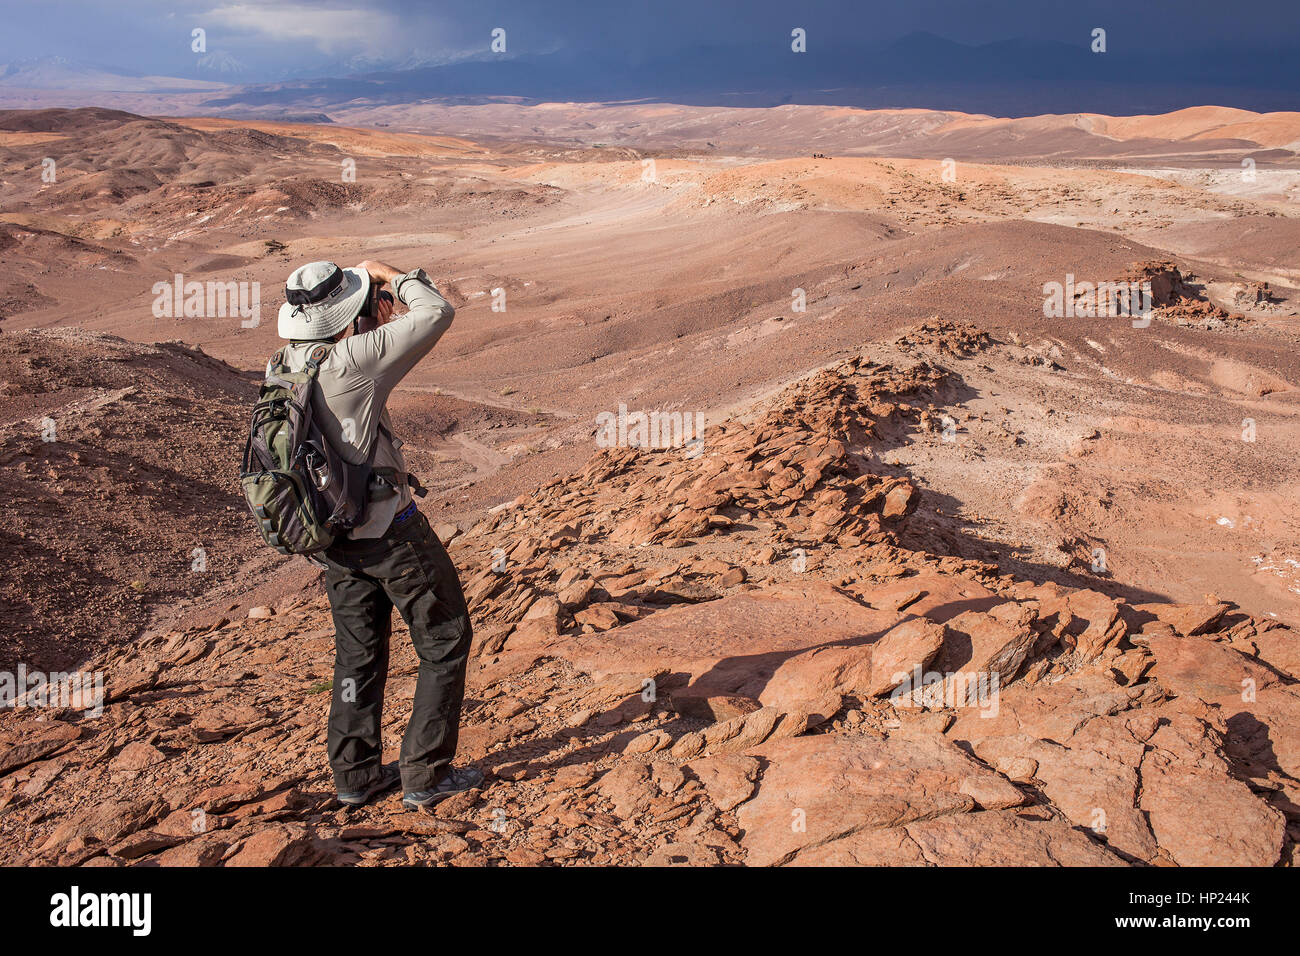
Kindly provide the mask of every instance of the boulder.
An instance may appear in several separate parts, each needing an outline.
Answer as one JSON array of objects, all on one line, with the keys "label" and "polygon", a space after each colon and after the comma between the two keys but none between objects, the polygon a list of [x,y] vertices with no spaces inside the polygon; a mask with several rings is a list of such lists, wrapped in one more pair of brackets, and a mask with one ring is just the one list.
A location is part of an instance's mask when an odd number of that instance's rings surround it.
[{"label": "boulder", "polygon": [[163,753],[156,748],[146,743],[139,741],[135,741],[126,745],[112,760],[109,765],[111,770],[119,772],[137,772],[162,762],[166,759]]},{"label": "boulder", "polygon": [[273,824],[257,831],[247,838],[231,856],[225,860],[225,865],[232,867],[256,867],[309,865],[320,862],[323,855],[322,849],[310,828],[297,824]]},{"label": "boulder", "polygon": [[1142,789],[1138,805],[1146,813],[1158,844],[1181,866],[1271,866],[1279,862],[1286,830],[1286,817],[1254,794],[1248,786],[1233,776],[1222,754],[1222,741],[1207,721],[1192,715],[1173,714],[1154,732],[1141,768]]},{"label": "boulder", "polygon": [[[1005,685],[1017,675],[1037,640],[1037,634],[1023,618],[1021,605],[1011,603],[996,606],[984,612],[967,611],[949,619],[942,649],[934,660],[933,669],[949,678],[957,674],[986,680],[991,683],[995,674],[999,685]],[[999,608],[1006,608],[1009,613],[997,614]]]},{"label": "boulder", "polygon": [[27,764],[43,758],[63,748],[80,737],[80,728],[73,724],[57,720],[33,720],[7,722],[0,733],[0,775],[6,774]]},{"label": "boulder", "polygon": [[736,810],[743,831],[742,842],[751,864],[766,865],[796,862],[803,851],[846,840],[848,846],[873,838],[872,832],[949,814],[966,814],[976,809],[1002,809],[1023,804],[1025,797],[1014,785],[977,762],[939,734],[903,738],[843,737],[827,735],[776,740],[749,751],[765,765],[756,795]]},{"label": "boulder", "polygon": [[931,662],[942,647],[945,629],[942,625],[918,618],[897,624],[873,640],[820,646],[790,657],[777,668],[760,696],[761,702],[792,712],[830,695],[852,694],[864,700],[887,693]]},{"label": "boulder", "polygon": [[[870,609],[826,583],[814,582],[804,586],[738,592],[707,603],[671,607],[607,633],[581,635],[566,641],[566,658],[579,669],[594,676],[612,671],[655,672],[665,668],[672,676],[669,687],[688,685],[694,691],[719,695],[738,695],[767,701],[762,694],[775,673],[790,659],[814,647],[870,644],[901,620],[898,614]],[[802,690],[795,695],[806,701]]]},{"label": "boulder", "polygon": [[1231,606],[1227,604],[1218,602],[1202,604],[1173,604],[1153,603],[1136,605],[1132,608],[1138,619],[1153,618],[1168,625],[1184,638],[1213,632]]},{"label": "boulder", "polygon": [[863,592],[863,599],[872,607],[885,610],[906,610],[908,614],[924,617],[941,624],[965,611],[982,611],[1001,603],[1005,600],[977,583],[968,579],[926,570],[920,574],[905,577],[889,583],[871,586]]},{"label": "boulder", "polygon": [[1094,842],[1085,834],[1061,819],[1041,816],[1031,811],[1001,810],[948,816],[909,825],[905,828],[909,839],[927,864],[945,866],[1122,866],[1123,861]]},{"label": "boulder", "polygon": [[709,798],[719,810],[730,810],[751,797],[754,792],[759,771],[759,761],[752,756],[737,754],[725,754],[692,761],[685,766],[703,786]]},{"label": "boulder", "polygon": [[1196,636],[1178,637],[1158,636],[1150,639],[1146,647],[1155,658],[1152,674],[1164,689],[1178,695],[1189,695],[1206,701],[1235,697],[1240,701],[1244,695],[1255,694],[1280,681],[1275,672],[1257,661],[1223,644]]}]

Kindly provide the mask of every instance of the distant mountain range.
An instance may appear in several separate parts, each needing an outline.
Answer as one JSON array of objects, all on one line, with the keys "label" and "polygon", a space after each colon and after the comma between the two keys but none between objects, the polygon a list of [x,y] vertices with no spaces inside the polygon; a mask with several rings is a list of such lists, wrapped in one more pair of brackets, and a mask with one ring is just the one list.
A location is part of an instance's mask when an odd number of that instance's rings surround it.
[{"label": "distant mountain range", "polygon": [[202,79],[139,73],[70,59],[58,56],[48,56],[15,61],[0,65],[0,86],[31,89],[107,92],[179,92],[225,89],[225,83]]}]

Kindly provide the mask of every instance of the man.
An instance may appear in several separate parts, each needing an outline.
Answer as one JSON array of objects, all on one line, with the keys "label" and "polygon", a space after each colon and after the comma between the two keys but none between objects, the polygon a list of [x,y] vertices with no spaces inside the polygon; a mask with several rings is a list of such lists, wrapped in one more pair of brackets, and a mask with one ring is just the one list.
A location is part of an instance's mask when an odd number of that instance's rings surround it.
[{"label": "man", "polygon": [[[314,262],[293,271],[286,285],[286,302],[278,313],[278,333],[289,342],[281,356],[292,372],[301,370],[311,355],[320,361],[313,411],[323,434],[348,462],[365,463],[376,441],[365,521],[321,553],[335,630],[336,654],[328,735],[328,754],[340,803],[359,807],[398,782],[398,772],[381,764],[381,727],[393,607],[403,615],[420,662],[411,715],[401,746],[400,771],[406,807],[425,808],[449,795],[479,787],[484,777],[475,768],[453,768],[472,627],[459,579],[447,553],[411,496],[418,483],[407,473],[400,441],[392,437],[386,402],[393,389],[434,346],[452,322],[454,311],[421,269],[404,272],[381,262],[369,261],[345,270],[330,262]],[[394,318],[391,296],[376,293],[385,283],[409,311]]]}]

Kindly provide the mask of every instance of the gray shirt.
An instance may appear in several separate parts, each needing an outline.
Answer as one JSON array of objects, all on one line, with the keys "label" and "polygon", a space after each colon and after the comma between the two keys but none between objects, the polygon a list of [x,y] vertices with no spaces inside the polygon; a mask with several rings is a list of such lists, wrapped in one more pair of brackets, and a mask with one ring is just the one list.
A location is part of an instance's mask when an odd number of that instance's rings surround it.
[{"label": "gray shirt", "polygon": [[[399,440],[389,438],[377,429],[381,421],[390,434],[392,429],[385,404],[394,387],[431,350],[452,322],[455,308],[441,296],[422,268],[397,277],[391,284],[395,296],[408,307],[407,313],[366,334],[349,336],[333,346],[320,368],[314,400],[314,415],[323,434],[346,460],[358,464],[366,462],[373,442],[379,441],[373,464],[375,468],[387,467],[404,475],[407,471]],[[371,501],[365,523],[352,529],[349,538],[379,538],[388,528],[396,514],[413,500],[409,485],[401,479],[397,493]],[[283,356],[291,371],[301,371],[315,342],[285,345]]]}]

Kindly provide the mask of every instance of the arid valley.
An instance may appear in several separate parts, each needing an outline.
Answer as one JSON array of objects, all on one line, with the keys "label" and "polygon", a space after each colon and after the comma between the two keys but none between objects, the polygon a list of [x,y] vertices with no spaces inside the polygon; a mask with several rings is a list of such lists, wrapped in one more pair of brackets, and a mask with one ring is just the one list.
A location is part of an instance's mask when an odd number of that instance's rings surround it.
[{"label": "arid valley", "polygon": [[[718,864],[1293,865],[1300,832],[1300,150],[1300,114],[1201,106],[1153,116],[1047,115],[1010,119],[956,112],[794,105],[747,109],[650,103],[343,104],[315,123],[198,110],[199,94],[91,96],[74,109],[36,93],[0,113],[0,544],[0,667],[103,672],[104,712],[13,710],[0,715],[0,863],[102,866],[322,864]],[[475,626],[460,752],[489,776],[484,790],[409,814],[394,794],[356,812],[335,806],[323,747],[334,634],[316,566],[276,555],[258,537],[238,489],[237,463],[291,269],[315,259],[422,266],[457,311],[451,329],[388,402],[409,463],[430,491],[420,504],[459,567]],[[384,738],[395,756],[417,662],[397,623]],[[650,413],[686,425],[680,441],[607,440],[600,422]],[[1120,281],[1148,291],[1151,308],[1138,316],[1088,307],[1091,288]],[[954,695],[954,674],[993,681],[992,699]]]}]

